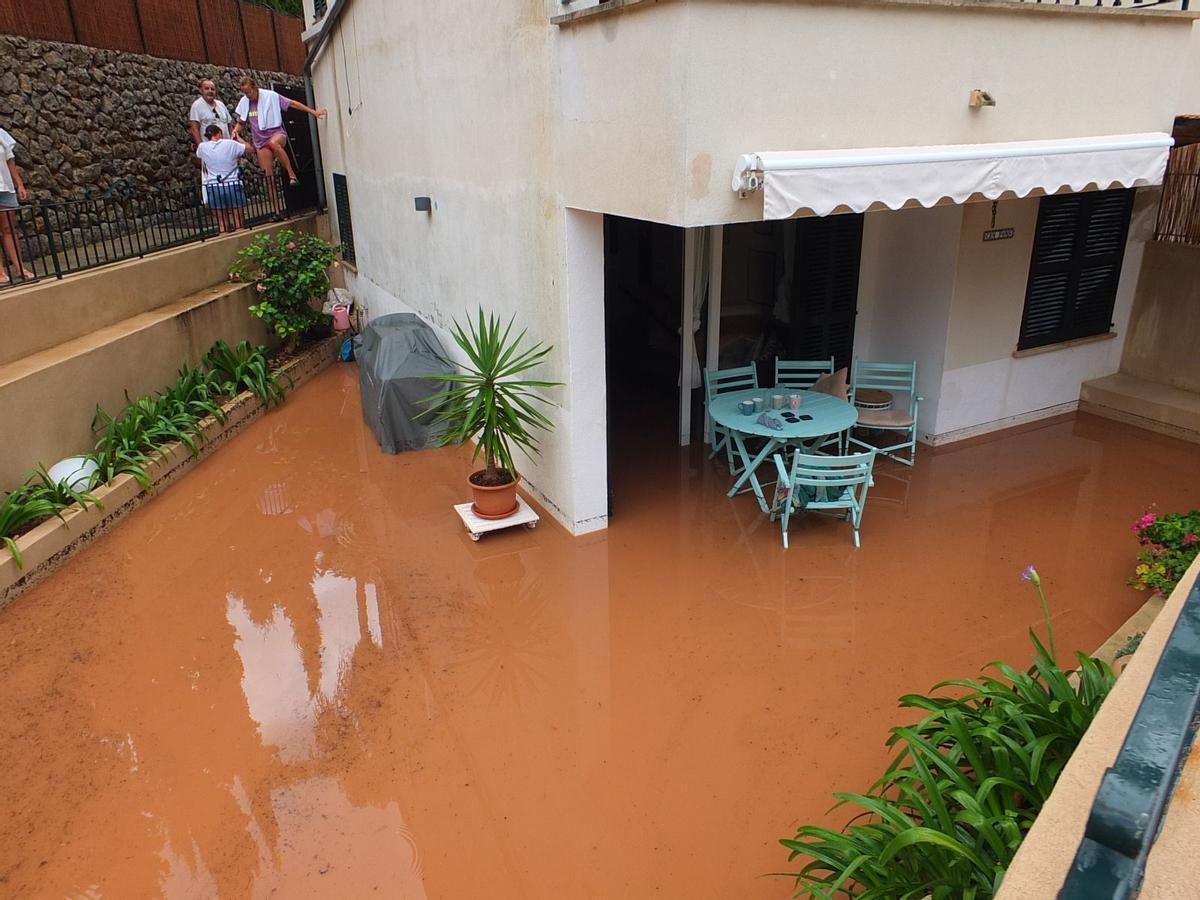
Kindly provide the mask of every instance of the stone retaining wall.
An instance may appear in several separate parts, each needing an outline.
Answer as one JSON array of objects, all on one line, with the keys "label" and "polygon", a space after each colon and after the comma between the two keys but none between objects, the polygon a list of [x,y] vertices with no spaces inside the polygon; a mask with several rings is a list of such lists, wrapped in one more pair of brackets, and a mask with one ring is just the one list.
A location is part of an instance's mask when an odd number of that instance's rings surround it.
[{"label": "stone retaining wall", "polygon": [[64,199],[107,188],[118,177],[133,176],[141,186],[191,181],[197,177],[187,116],[202,77],[212,77],[218,84],[218,95],[232,111],[238,97],[237,82],[243,74],[251,74],[262,84],[275,82],[299,86],[298,77],[279,72],[256,72],[75,45],[0,34],[0,124],[18,141],[17,162],[33,199]]}]

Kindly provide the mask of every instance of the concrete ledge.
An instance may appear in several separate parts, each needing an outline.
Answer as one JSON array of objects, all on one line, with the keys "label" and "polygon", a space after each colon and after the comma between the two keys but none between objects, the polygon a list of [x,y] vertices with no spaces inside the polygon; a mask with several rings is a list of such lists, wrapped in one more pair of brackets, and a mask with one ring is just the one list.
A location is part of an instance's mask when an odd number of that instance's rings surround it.
[{"label": "concrete ledge", "polygon": [[0,488],[13,487],[39,462],[48,466],[65,457],[92,447],[91,423],[98,403],[111,412],[124,405],[126,392],[135,397],[163,387],[174,379],[181,363],[195,364],[218,338],[234,344],[244,339],[256,344],[275,342],[263,323],[249,315],[248,306],[255,301],[251,285],[224,282],[207,290],[0,368],[0,421],[20,424],[20,440],[0,441]]},{"label": "concrete ledge", "polygon": [[0,290],[0,322],[4,322],[5,338],[0,344],[0,365],[88,334],[202,290],[228,278],[228,266],[236,254],[262,233],[273,233],[284,228],[308,232],[317,230],[315,213],[281,223],[264,226],[171,249],[65,276],[62,280],[44,279],[34,284]]},{"label": "concrete ledge", "polygon": [[[1004,878],[997,900],[1052,900],[1056,898],[1080,844],[1095,795],[1107,768],[1115,759],[1190,590],[1200,572],[1199,556],[1170,596],[1066,766],[1044,808],[1024,840]],[[1187,780],[1181,781],[1167,818],[1185,816],[1190,822],[1186,841],[1177,844],[1160,839],[1151,852],[1142,897],[1194,897],[1194,841],[1197,807],[1185,793],[1189,791]],[[1164,882],[1175,885],[1175,892],[1162,890]]]},{"label": "concrete ledge", "polygon": [[1094,414],[1193,442],[1200,442],[1200,394],[1161,384],[1123,373],[1115,374],[1086,382],[1081,386],[1080,409]]},{"label": "concrete ledge", "polygon": [[[90,507],[86,510],[73,506],[64,511],[62,520],[54,518],[42,523],[16,540],[25,564],[21,569],[7,550],[0,551],[0,609],[13,600],[170,483],[178,479],[265,411],[262,402],[251,392],[243,392],[223,405],[226,416],[224,424],[210,418],[202,423],[204,438],[196,457],[181,443],[168,444],[148,468],[152,485],[144,490],[131,475],[121,475],[93,493],[104,509]],[[290,393],[332,363],[336,357],[336,348],[342,339],[336,336],[312,346],[286,362],[276,370],[286,390]]]}]

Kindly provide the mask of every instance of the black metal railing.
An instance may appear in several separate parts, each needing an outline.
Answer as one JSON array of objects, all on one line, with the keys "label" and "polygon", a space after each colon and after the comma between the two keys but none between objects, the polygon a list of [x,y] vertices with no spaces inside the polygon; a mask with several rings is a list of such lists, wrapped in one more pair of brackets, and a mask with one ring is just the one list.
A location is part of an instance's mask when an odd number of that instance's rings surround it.
[{"label": "black metal railing", "polygon": [[1137,896],[1147,860],[1173,794],[1180,770],[1192,747],[1200,701],[1200,583],[1193,584],[1153,674],[1115,762],[1106,772],[1089,815],[1083,839],[1059,896],[1060,900],[1115,900]]},{"label": "black metal railing", "polygon": [[1164,176],[1158,216],[1156,221],[1155,240],[1200,245],[1200,173],[1168,171]]},{"label": "black metal railing", "polygon": [[[202,188],[199,182],[138,188],[128,179],[117,180],[104,192],[63,201],[30,203],[8,213],[21,265],[15,267],[0,248],[0,261],[11,280],[3,288],[66,275],[211,238],[225,231],[264,224],[302,211],[288,202],[291,192],[279,174],[269,178],[256,168],[242,172],[240,192],[227,185]],[[24,277],[24,271],[32,272],[33,279]]]}]

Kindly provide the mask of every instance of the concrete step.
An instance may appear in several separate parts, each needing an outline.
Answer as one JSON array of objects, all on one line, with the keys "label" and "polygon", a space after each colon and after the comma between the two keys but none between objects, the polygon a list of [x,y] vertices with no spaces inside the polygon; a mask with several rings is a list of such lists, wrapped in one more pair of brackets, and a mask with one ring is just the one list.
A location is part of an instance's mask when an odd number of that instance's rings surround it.
[{"label": "concrete step", "polygon": [[263,233],[271,233],[287,227],[295,231],[315,231],[316,214],[183,246],[67,276],[61,280],[43,280],[35,284],[0,290],[0,320],[3,324],[3,337],[0,341],[0,366],[156,309],[227,279],[228,268],[237,252]]},{"label": "concrete step", "polygon": [[91,449],[94,441],[90,426],[98,403],[113,414],[124,406],[126,391],[134,398],[159,389],[172,382],[184,361],[194,365],[218,338],[232,345],[246,338],[255,344],[270,342],[267,330],[246,308],[256,299],[251,286],[224,281],[0,366],[0,422],[4,422],[7,440],[0,442],[0,490],[13,488],[39,461],[48,466],[65,457]]},{"label": "concrete step", "polygon": [[1200,394],[1123,373],[1118,373],[1086,382],[1081,386],[1080,409],[1095,414],[1193,442],[1200,442]]}]

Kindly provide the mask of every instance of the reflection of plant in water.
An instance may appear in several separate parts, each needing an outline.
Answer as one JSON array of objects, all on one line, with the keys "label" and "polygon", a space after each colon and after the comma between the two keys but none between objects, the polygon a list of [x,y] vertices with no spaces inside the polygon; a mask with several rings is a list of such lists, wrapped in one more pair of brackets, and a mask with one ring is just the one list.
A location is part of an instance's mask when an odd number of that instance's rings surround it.
[{"label": "reflection of plant in water", "polygon": [[[555,628],[546,618],[548,600],[538,580],[524,580],[524,569],[518,560],[498,560],[478,568],[476,574],[482,591],[466,604],[466,623],[455,635],[456,643],[466,648],[454,667],[479,669],[478,680],[470,688],[471,695],[490,686],[492,700],[497,700],[506,695],[519,703],[522,694],[541,689],[543,667],[553,654],[551,649]],[[500,567],[515,561],[515,574],[507,577]]]}]

